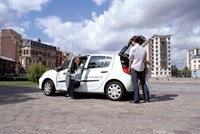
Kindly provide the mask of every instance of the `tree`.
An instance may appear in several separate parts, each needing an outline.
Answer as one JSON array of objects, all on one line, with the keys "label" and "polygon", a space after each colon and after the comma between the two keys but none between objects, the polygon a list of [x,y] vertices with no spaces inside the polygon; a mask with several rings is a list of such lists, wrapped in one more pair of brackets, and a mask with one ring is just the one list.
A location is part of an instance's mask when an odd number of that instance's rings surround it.
[{"label": "tree", "polygon": [[180,73],[180,72],[176,66],[177,65],[172,65],[171,70],[172,68],[172,76],[179,75]]},{"label": "tree", "polygon": [[191,71],[186,65],[183,70],[181,72],[182,75],[190,75],[191,73]]},{"label": "tree", "polygon": [[41,64],[43,63],[37,63],[35,64],[31,64],[28,69],[28,77],[29,81],[31,81],[37,83],[39,82],[39,79],[42,74],[47,70],[45,66],[43,65]]}]

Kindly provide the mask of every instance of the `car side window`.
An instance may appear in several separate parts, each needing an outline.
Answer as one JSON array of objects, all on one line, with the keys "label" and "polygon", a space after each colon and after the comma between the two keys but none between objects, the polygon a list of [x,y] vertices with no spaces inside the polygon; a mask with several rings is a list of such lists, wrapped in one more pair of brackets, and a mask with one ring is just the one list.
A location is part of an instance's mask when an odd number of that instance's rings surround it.
[{"label": "car side window", "polygon": [[112,57],[106,56],[92,56],[90,59],[88,66],[88,68],[97,68],[108,67],[109,66],[112,59]]}]

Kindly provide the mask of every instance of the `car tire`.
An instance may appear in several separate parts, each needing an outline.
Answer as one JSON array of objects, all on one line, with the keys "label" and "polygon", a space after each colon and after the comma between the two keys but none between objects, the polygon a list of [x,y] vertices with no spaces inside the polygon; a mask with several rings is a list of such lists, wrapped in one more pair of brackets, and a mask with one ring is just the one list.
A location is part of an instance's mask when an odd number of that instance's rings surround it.
[{"label": "car tire", "polygon": [[45,95],[48,96],[52,96],[55,92],[55,88],[54,83],[50,80],[46,80],[43,85],[43,90]]},{"label": "car tire", "polygon": [[110,82],[106,87],[106,91],[105,89],[106,95],[110,100],[115,101],[121,100],[124,96],[124,94],[125,90],[123,85],[119,82],[115,81],[112,82]]}]

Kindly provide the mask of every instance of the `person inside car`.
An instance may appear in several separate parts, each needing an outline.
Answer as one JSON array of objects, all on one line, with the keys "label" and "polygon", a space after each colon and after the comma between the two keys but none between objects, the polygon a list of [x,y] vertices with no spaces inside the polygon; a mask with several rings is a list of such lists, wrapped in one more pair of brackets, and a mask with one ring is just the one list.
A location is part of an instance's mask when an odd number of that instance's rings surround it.
[{"label": "person inside car", "polygon": [[75,88],[79,85],[80,85],[82,73],[83,71],[83,64],[81,64],[80,59],[78,57],[74,57],[73,61],[73,65],[71,70],[72,74],[70,74],[70,78],[69,87],[67,91],[67,96],[72,99],[75,99],[74,88]]}]

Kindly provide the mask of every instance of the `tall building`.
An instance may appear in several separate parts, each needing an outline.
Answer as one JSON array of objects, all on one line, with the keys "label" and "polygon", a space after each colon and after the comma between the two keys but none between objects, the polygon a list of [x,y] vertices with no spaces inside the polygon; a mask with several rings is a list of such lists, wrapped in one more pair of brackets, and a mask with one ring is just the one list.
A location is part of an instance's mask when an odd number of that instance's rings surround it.
[{"label": "tall building", "polygon": [[147,51],[147,59],[150,63],[149,70],[151,77],[171,77],[171,46],[170,48],[171,42],[171,35],[153,35],[152,37],[148,39],[148,41],[143,44]]},{"label": "tall building", "polygon": [[15,68],[15,73],[19,73],[19,67],[20,63],[19,62],[19,58],[21,55],[21,49],[22,39],[22,35],[11,29],[3,29],[2,31],[1,29],[0,40],[1,40],[0,43],[0,52],[1,56],[2,56],[6,57],[14,61],[15,63],[16,64],[12,66]]},{"label": "tall building", "polygon": [[56,65],[56,51],[57,51],[55,46],[53,46],[43,43],[41,43],[40,39],[37,41],[30,40],[28,39],[24,39],[22,45],[21,53],[20,62],[24,69],[27,70],[27,67],[32,64],[40,62],[48,68],[54,68]]},{"label": "tall building", "polygon": [[193,77],[200,77],[200,54],[196,54],[198,55],[194,55],[191,59],[190,63],[191,71],[192,74],[190,75]]},{"label": "tall building", "polygon": [[200,54],[200,49],[198,48],[194,48],[196,49],[189,50],[187,53],[187,66],[190,70],[191,68],[191,60],[193,56]]}]

